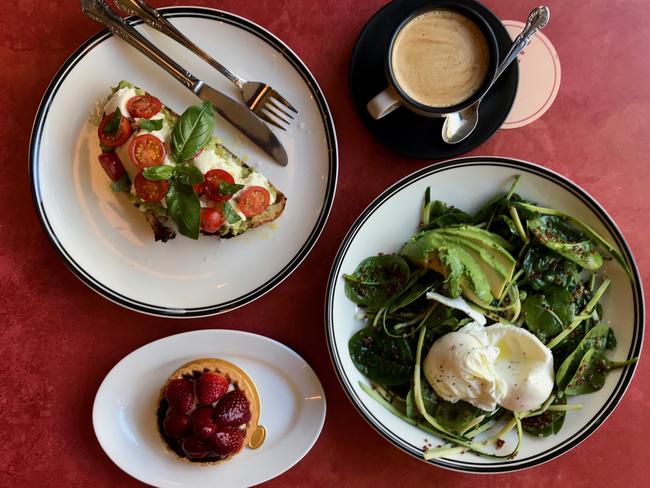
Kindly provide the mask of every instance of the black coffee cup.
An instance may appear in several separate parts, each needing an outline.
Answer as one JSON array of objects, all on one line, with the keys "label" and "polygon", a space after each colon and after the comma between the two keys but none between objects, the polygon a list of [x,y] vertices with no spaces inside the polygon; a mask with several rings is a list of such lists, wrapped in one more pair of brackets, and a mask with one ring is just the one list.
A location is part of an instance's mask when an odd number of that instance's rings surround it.
[{"label": "black coffee cup", "polygon": [[[416,113],[428,117],[444,117],[452,113],[458,112],[471,105],[483,96],[488,89],[497,71],[499,59],[499,50],[495,35],[488,23],[476,10],[469,6],[461,5],[448,1],[433,2],[426,7],[413,12],[402,21],[392,34],[386,50],[385,61],[385,71],[389,86],[367,103],[367,108],[372,118],[379,119],[387,115],[400,106],[403,106]],[[451,106],[438,107],[423,104],[409,96],[400,86],[395,76],[392,64],[393,50],[397,36],[409,23],[426,12],[446,10],[458,13],[465,17],[478,27],[485,39],[489,54],[485,79],[479,88],[470,96],[461,102]]]}]

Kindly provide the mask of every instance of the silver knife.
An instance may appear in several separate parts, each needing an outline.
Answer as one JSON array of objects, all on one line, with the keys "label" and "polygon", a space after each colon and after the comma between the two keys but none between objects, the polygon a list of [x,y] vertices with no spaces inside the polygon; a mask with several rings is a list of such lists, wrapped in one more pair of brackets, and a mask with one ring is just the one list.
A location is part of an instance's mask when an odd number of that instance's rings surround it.
[{"label": "silver knife", "polygon": [[155,46],[126,21],[111,10],[103,0],[81,0],[81,10],[88,17],[106,26],[112,33],[121,38],[144,54],[161,67],[167,71],[202,100],[209,101],[213,104],[215,111],[284,167],[288,162],[287,154],[281,143],[266,125],[261,121],[246,107],[200,80],[183,68]]}]

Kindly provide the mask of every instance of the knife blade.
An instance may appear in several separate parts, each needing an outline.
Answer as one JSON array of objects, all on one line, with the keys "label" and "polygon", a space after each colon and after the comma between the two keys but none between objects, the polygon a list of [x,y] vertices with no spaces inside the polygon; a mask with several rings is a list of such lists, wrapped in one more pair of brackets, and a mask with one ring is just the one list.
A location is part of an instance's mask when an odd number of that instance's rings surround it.
[{"label": "knife blade", "polygon": [[288,163],[287,154],[282,144],[271,130],[246,107],[200,80],[182,67],[154,45],[125,20],[110,9],[103,0],[81,0],[81,8],[83,13],[90,18],[106,26],[108,30],[137,49],[160,67],[164,69],[200,98],[211,102],[217,112],[226,120],[280,164],[285,167]]},{"label": "knife blade", "polygon": [[288,158],[284,148],[273,132],[250,111],[238,102],[203,82],[199,82],[198,86],[192,90],[201,100],[211,102],[216,112],[220,115],[249,139],[283,166],[287,166],[288,162]]}]

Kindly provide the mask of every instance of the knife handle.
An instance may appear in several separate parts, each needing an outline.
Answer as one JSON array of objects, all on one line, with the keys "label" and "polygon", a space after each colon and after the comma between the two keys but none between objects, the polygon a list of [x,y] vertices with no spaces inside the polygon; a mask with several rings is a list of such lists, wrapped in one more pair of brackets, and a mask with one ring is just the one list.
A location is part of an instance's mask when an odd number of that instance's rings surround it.
[{"label": "knife handle", "polygon": [[81,8],[83,13],[90,18],[106,26],[110,32],[123,39],[172,75],[185,86],[196,93],[200,88],[203,83],[197,78],[186,70],[155,46],[132,26],[122,18],[113,12],[106,4],[103,0],[81,0]]},{"label": "knife handle", "polygon": [[241,89],[246,81],[233,73],[189,39],[172,24],[156,9],[147,4],[144,0],[113,0],[113,2],[118,8],[131,15],[140,17],[146,24],[153,28],[170,37],[191,51],[216,69],[230,81]]}]

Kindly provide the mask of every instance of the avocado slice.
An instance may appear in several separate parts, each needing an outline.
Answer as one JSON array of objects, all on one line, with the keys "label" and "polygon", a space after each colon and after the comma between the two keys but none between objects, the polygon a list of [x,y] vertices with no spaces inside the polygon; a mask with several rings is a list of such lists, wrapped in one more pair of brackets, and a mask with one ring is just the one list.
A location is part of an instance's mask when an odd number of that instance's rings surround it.
[{"label": "avocado slice", "polygon": [[415,235],[400,251],[401,255],[418,266],[429,268],[446,276],[452,296],[458,296],[461,290],[466,297],[475,302],[484,304],[500,298],[506,285],[512,278],[516,262],[502,244],[507,244],[501,237],[479,228],[468,226],[456,226],[426,231]]},{"label": "avocado slice", "polygon": [[[471,250],[471,251],[480,255],[480,262],[488,278],[494,298],[500,299],[506,285],[512,278],[516,265],[516,261],[510,254],[499,242],[500,237],[496,236],[499,239],[491,239],[496,235],[480,229],[470,227],[463,229],[455,228],[443,229],[442,233],[448,236],[448,239]],[[481,232],[474,232],[476,230]]]}]

